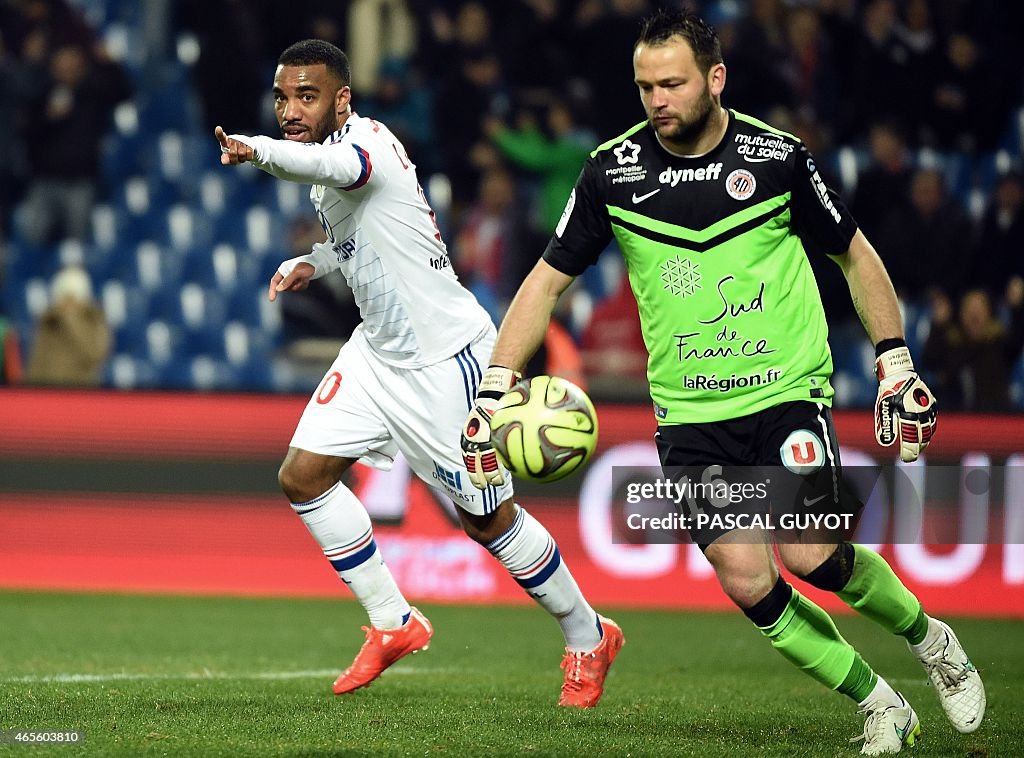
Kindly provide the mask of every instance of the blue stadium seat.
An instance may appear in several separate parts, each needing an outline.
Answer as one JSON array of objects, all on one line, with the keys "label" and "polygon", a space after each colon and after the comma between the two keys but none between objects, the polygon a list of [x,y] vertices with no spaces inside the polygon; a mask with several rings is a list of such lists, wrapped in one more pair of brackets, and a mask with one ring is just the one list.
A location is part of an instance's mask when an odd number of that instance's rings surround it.
[{"label": "blue stadium seat", "polygon": [[159,386],[159,374],[153,365],[146,360],[138,358],[133,354],[122,352],[118,352],[111,356],[104,366],[103,385],[121,389],[151,389]]},{"label": "blue stadium seat", "polygon": [[233,390],[240,389],[243,384],[237,369],[226,362],[206,355],[201,355],[193,358],[188,362],[188,373],[191,386],[201,390]]},{"label": "blue stadium seat", "polygon": [[161,368],[171,364],[178,363],[182,345],[182,328],[175,323],[160,319],[154,319],[148,323],[145,330],[146,356],[155,366]]},{"label": "blue stadium seat", "polygon": [[1019,410],[1024,410],[1024,355],[1014,365],[1011,376],[1010,385],[1010,396],[1013,407]]}]

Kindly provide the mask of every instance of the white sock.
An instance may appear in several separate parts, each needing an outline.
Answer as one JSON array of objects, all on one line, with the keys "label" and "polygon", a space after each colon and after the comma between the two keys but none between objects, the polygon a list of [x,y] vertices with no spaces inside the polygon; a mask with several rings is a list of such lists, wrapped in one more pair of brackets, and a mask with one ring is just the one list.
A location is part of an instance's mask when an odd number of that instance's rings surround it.
[{"label": "white sock", "polygon": [[370,518],[364,506],[349,489],[340,482],[325,493],[310,501],[292,505],[322,549],[339,576],[348,586],[368,614],[372,626],[378,629],[394,629],[403,625],[410,612],[410,606],[399,590],[375,543]]},{"label": "white sock", "polygon": [[863,708],[870,704],[898,705],[902,704],[901,698],[895,690],[880,676],[877,676],[876,685],[864,701],[859,703],[859,707]]},{"label": "white sock", "polygon": [[559,622],[568,648],[571,652],[590,652],[600,643],[602,633],[597,615],[584,598],[570,572],[562,560],[557,546],[546,528],[517,504],[517,513],[510,528],[486,546],[495,558],[506,568],[517,583]]},{"label": "white sock", "polygon": [[919,657],[923,655],[925,651],[943,636],[945,629],[934,619],[928,616],[928,629],[925,637],[922,642],[916,645],[910,645],[911,650]]}]

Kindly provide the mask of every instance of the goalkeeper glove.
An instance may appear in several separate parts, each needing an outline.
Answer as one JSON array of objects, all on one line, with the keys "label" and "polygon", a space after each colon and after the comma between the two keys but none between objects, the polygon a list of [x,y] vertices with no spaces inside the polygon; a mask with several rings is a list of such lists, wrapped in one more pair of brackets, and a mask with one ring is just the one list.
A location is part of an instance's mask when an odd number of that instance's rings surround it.
[{"label": "goalkeeper glove", "polygon": [[489,485],[501,486],[505,481],[505,476],[499,464],[491,442],[490,420],[494,413],[502,396],[512,388],[521,378],[521,374],[510,369],[493,365],[488,367],[482,378],[473,407],[467,418],[461,438],[464,464],[473,485],[482,491]]},{"label": "goalkeeper glove", "polygon": [[879,385],[875,408],[875,436],[880,445],[888,447],[899,441],[901,459],[905,462],[915,461],[928,445],[936,428],[936,401],[933,394],[915,371],[908,348],[904,345],[883,351],[876,359],[875,370]]}]

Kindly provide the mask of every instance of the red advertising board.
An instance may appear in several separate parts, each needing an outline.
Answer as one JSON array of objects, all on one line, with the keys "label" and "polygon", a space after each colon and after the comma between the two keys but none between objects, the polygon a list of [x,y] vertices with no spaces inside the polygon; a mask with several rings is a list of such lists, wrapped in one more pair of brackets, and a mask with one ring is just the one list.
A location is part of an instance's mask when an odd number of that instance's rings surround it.
[{"label": "red advertising board", "polygon": [[[26,461],[52,463],[52,484],[19,488],[0,479],[0,583],[1,587],[190,593],[345,596],[345,590],[283,498],[271,492],[231,493],[199,491],[186,478],[178,491],[77,491],[59,487],[62,463],[90,461],[97,466],[121,467],[129,484],[132,470],[152,461],[210,462],[255,461],[273,471],[306,399],[288,396],[32,391],[0,390],[4,421],[0,434],[0,474],[14,481],[14,469]],[[610,476],[613,466],[656,466],[653,416],[646,406],[599,406],[602,440],[594,461],[567,486],[529,488],[521,503],[548,527],[589,599],[596,605],[677,608],[722,608],[729,607],[700,551],[691,544],[625,544],[617,536]],[[982,539],[962,544],[929,544],[927,536],[917,543],[878,546],[911,589],[936,613],[1024,617],[1024,467],[1024,422],[1017,417],[945,415],[926,464],[1005,467],[998,491],[984,492],[986,520]],[[377,519],[377,542],[397,579],[410,598],[447,602],[527,602],[524,595],[486,551],[463,536],[451,517],[451,504],[413,477],[400,460],[390,473],[362,469],[352,486]],[[889,460],[891,452],[875,446],[869,412],[835,413],[845,463]],[[800,585],[828,608],[842,609],[841,602]]]}]

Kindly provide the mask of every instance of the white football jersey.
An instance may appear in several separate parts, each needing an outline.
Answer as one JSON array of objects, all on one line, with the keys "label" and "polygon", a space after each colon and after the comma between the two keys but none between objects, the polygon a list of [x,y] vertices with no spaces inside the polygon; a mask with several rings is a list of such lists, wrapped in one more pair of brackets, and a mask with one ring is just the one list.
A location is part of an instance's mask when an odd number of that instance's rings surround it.
[{"label": "white football jersey", "polygon": [[255,147],[254,165],[278,178],[312,184],[310,196],[335,255],[330,264],[345,275],[362,315],[361,329],[371,349],[388,364],[410,368],[431,365],[456,354],[489,327],[490,317],[455,275],[433,213],[418,182],[416,170],[399,141],[384,124],[352,113],[341,128],[321,144],[231,135]]}]

